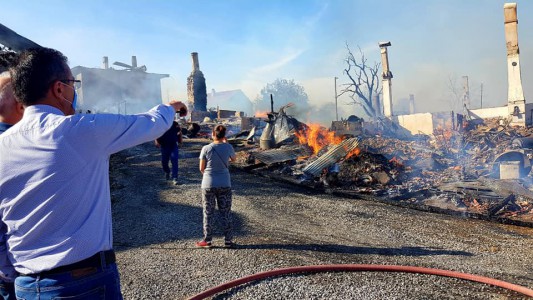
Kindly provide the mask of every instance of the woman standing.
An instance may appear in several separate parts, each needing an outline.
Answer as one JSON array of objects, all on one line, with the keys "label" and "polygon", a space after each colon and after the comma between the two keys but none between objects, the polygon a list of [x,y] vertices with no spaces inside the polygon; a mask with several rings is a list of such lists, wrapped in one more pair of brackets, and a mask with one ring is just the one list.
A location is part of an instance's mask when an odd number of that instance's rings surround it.
[{"label": "woman standing", "polygon": [[195,243],[197,247],[208,248],[212,246],[212,229],[215,207],[216,203],[223,219],[224,233],[225,240],[224,247],[234,247],[232,232],[231,210],[232,200],[231,181],[228,167],[229,161],[235,161],[236,157],[233,147],[227,143],[226,135],[226,128],[222,125],[218,125],[213,128],[212,134],[213,142],[203,147],[200,154],[200,163],[199,168],[203,175],[201,187],[202,191],[203,219],[203,240]]}]

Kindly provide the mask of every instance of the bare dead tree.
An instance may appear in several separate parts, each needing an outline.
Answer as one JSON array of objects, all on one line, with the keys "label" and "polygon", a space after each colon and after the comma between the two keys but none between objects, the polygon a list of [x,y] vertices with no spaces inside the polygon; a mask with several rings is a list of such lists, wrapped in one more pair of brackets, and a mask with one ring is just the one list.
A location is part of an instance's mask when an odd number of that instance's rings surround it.
[{"label": "bare dead tree", "polygon": [[348,94],[351,100],[350,104],[361,106],[365,112],[370,117],[375,117],[378,108],[373,107],[373,102],[372,100],[374,96],[379,96],[382,90],[379,77],[379,70],[381,63],[374,62],[374,66],[369,66],[366,58],[363,52],[358,45],[359,57],[356,58],[349,47],[348,43],[346,43],[348,54],[345,60],[347,66],[344,71],[350,82],[342,85],[344,86],[339,95]]},{"label": "bare dead tree", "polygon": [[[459,77],[455,74],[449,74],[447,79],[447,93],[445,96],[450,108],[450,110],[458,112],[464,110],[465,101],[466,93],[464,83],[459,81]],[[478,105],[473,103],[474,99],[479,99],[480,102],[479,107],[482,107],[482,83],[477,81],[471,77],[469,77],[468,96],[469,102],[468,109],[472,109]],[[465,76],[461,77],[464,79]]]},{"label": "bare dead tree", "polygon": [[448,78],[447,84],[448,92],[448,96],[447,96],[450,109],[450,110],[455,111],[460,111],[462,110],[463,94],[464,94],[462,90],[459,86],[457,76],[455,75],[449,75]]}]

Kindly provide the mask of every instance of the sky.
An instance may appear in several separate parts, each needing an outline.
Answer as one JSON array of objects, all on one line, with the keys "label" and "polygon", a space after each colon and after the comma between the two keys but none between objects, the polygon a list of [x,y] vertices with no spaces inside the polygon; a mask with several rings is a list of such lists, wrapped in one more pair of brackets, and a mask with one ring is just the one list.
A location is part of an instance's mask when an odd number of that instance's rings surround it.
[{"label": "sky", "polygon": [[[162,80],[162,101],[172,99],[187,100],[187,79],[192,69],[191,52],[198,52],[200,68],[205,77],[208,92],[240,89],[253,101],[263,87],[279,78],[293,80],[304,88],[313,106],[331,109],[335,103],[335,76],[338,93],[349,80],[343,71],[346,67],[347,45],[356,53],[359,46],[370,64],[381,61],[379,42],[390,41],[392,45],[388,49],[390,69],[393,73],[392,92],[394,107],[403,108],[410,94],[414,95],[416,112],[435,112],[452,110],[452,89],[462,89],[462,76],[468,76],[472,108],[501,106],[507,103],[507,68],[503,12],[504,0],[386,0],[378,1],[346,0],[201,0],[190,1],[174,0],[84,1],[36,0],[14,1],[1,0],[0,23],[41,45],[59,50],[68,57],[70,66],[101,67],[103,56],[108,56],[110,64],[116,61],[130,64],[133,54],[137,57],[138,65],[146,65],[149,73],[170,74],[169,78]],[[533,100],[533,38],[533,0],[514,0],[517,5],[521,72],[526,102]],[[355,114],[365,117],[345,94],[337,97],[340,118]]]}]

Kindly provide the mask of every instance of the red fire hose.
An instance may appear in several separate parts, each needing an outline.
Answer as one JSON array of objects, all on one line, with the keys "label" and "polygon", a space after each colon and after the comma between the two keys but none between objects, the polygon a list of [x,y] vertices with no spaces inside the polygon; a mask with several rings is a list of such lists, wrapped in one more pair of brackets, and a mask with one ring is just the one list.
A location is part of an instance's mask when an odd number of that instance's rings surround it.
[{"label": "red fire hose", "polygon": [[271,277],[289,274],[300,273],[340,272],[338,271],[349,272],[371,271],[386,272],[392,272],[415,273],[425,274],[458,278],[478,282],[495,286],[514,291],[528,296],[533,297],[533,290],[528,288],[503,281],[481,276],[458,272],[438,269],[418,267],[393,265],[347,264],[338,264],[334,265],[324,265],[304,266],[284,268],[258,273],[240,278],[220,285],[204,291],[187,299],[192,300],[198,300],[207,298],[225,290],[235,287],[242,284]]}]

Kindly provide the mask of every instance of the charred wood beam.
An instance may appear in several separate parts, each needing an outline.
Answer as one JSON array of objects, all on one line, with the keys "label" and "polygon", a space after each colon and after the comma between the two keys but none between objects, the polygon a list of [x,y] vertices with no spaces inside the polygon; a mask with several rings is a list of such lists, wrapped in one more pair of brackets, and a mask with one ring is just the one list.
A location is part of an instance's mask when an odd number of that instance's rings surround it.
[{"label": "charred wood beam", "polygon": [[489,216],[493,216],[495,215],[504,207],[511,201],[514,201],[515,199],[515,195],[512,194],[507,197],[501,202],[495,205],[489,209],[487,213],[488,213]]},{"label": "charred wood beam", "polygon": [[456,182],[452,183],[445,183],[435,187],[442,192],[456,193],[467,194],[475,195],[479,197],[494,199],[497,198],[501,199],[502,197],[491,189],[479,184],[475,184],[475,182]]},{"label": "charred wood beam", "polygon": [[494,191],[503,197],[506,198],[511,195],[513,195],[533,201],[533,192],[527,189],[519,183],[512,180],[498,180],[490,179],[485,177],[481,177],[477,179],[486,186],[491,188]]}]

